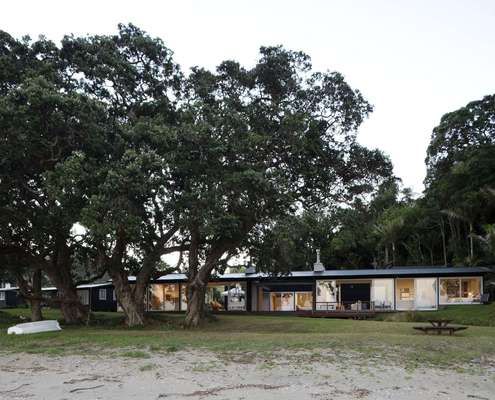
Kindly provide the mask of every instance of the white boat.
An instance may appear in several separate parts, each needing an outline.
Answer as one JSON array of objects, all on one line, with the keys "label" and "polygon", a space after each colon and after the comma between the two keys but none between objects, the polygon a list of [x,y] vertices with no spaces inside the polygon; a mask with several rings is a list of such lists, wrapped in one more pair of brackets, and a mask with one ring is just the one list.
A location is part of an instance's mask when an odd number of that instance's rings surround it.
[{"label": "white boat", "polygon": [[8,328],[7,333],[10,334],[27,334],[45,332],[58,331],[62,330],[57,320],[46,320],[42,321],[25,323],[18,324],[14,326]]}]

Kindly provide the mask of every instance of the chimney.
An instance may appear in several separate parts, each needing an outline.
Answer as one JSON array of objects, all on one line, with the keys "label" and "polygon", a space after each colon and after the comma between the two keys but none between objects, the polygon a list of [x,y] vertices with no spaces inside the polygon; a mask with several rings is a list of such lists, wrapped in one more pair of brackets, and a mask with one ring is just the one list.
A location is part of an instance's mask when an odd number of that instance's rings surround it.
[{"label": "chimney", "polygon": [[316,252],[317,257],[316,261],[313,265],[313,271],[316,272],[321,272],[325,271],[324,265],[321,263],[320,256],[320,249],[317,249]]}]

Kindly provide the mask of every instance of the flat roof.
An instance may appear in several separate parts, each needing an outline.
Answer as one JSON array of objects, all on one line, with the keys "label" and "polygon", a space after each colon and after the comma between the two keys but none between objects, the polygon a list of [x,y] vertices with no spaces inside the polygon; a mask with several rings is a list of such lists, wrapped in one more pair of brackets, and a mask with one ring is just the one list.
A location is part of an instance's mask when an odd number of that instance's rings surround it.
[{"label": "flat roof", "polygon": [[[234,273],[212,276],[209,281],[213,282],[218,281],[257,280],[279,280],[333,278],[337,279],[354,278],[406,277],[434,277],[479,276],[493,271],[494,270],[486,267],[432,267],[428,266],[404,267],[400,267],[373,269],[356,269],[326,270],[321,272],[309,271],[294,271],[288,274],[276,276],[265,273]],[[187,282],[187,275],[182,273],[171,273],[152,280],[152,282]],[[111,281],[106,282],[80,285],[76,289],[83,289],[95,287],[102,287],[112,285]],[[0,291],[18,290],[18,286],[8,288],[0,288]],[[56,287],[44,287],[42,291],[52,291],[57,290]],[[135,282],[136,276],[129,276],[129,282]]]},{"label": "flat roof", "polygon": [[[379,269],[326,270],[321,272],[309,271],[294,271],[286,275],[275,276],[264,273],[232,273],[214,276],[210,277],[210,281],[227,280],[246,280],[269,279],[273,280],[277,279],[306,278],[350,278],[377,277],[430,276],[475,276],[484,274],[490,272],[490,269],[485,267],[393,267],[395,268]],[[172,273],[160,277],[154,280],[154,282],[168,282],[187,281],[187,275],[180,273]],[[129,281],[135,281],[135,277],[131,276]]]},{"label": "flat roof", "polygon": [[[78,285],[76,288],[77,290],[97,287],[101,287],[113,285],[112,284],[111,280],[110,282],[96,283]],[[7,288],[0,288],[0,291],[4,291],[19,290],[19,287],[11,287]],[[44,287],[40,290],[45,291],[55,291],[58,289],[55,287]]]}]

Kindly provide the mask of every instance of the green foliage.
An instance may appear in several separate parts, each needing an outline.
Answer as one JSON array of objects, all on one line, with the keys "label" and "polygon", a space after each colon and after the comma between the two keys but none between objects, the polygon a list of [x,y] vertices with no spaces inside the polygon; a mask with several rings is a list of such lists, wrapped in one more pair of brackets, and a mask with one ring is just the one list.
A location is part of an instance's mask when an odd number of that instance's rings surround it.
[{"label": "green foliage", "polygon": [[483,226],[489,225],[495,222],[495,204],[486,193],[485,189],[495,186],[495,96],[491,95],[480,100],[472,102],[460,109],[445,115],[442,119],[439,126],[434,129],[426,160],[428,169],[427,173],[425,199],[432,208],[440,210],[446,215],[449,228],[448,237],[448,257],[453,263],[486,264],[495,261],[486,248],[479,242],[472,240],[476,236],[482,237],[485,233]]},{"label": "green foliage", "polygon": [[[302,252],[303,247],[310,248],[314,258],[314,242],[322,249],[323,261],[329,267],[359,267],[405,265],[491,265],[495,262],[492,226],[495,222],[495,203],[492,189],[495,185],[495,134],[494,125],[495,117],[494,96],[487,96],[443,117],[439,126],[434,129],[431,142],[428,148],[426,190],[422,197],[414,200],[409,189],[400,189],[399,182],[391,177],[383,182],[367,201],[355,201],[351,205],[323,212],[315,219],[332,221],[327,232],[312,231],[315,237],[306,241],[302,230],[296,224],[292,224],[292,231],[284,231],[284,237],[300,237],[306,243],[294,245],[295,241],[285,240],[285,246],[293,250],[284,250],[289,257],[297,259],[296,253]],[[273,240],[266,234],[268,248]],[[308,266],[312,264],[306,260],[298,264]]]},{"label": "green foliage", "polygon": [[42,38],[33,42],[28,39],[17,41],[4,32],[0,32],[0,64],[5,67],[0,76],[0,130],[2,134],[2,145],[0,149],[0,255],[2,267],[18,271],[28,268],[43,268],[50,271],[51,277],[60,277],[60,271],[64,270],[66,276],[62,279],[69,289],[72,284],[70,274],[67,270],[75,257],[84,257],[80,243],[73,234],[72,229],[86,200],[71,191],[57,191],[53,186],[54,177],[64,175],[62,164],[76,153],[94,154],[101,144],[101,127],[106,124],[107,118],[100,103],[82,93],[74,90],[67,83],[67,71],[62,68],[60,50],[52,43]]},{"label": "green foliage", "polygon": [[289,51],[279,47],[263,47],[257,64],[250,71],[231,61],[222,63],[215,74],[201,69],[195,70],[188,80],[190,103],[187,114],[197,119],[200,115],[201,124],[191,124],[181,137],[184,150],[180,152],[190,156],[179,161],[178,170],[187,170],[183,200],[187,225],[201,237],[206,245],[201,248],[203,261],[223,246],[234,249],[247,244],[248,233],[252,232],[252,243],[261,241],[263,249],[253,251],[258,267],[273,272],[286,270],[297,263],[302,267],[308,264],[307,249],[297,258],[305,239],[310,240],[311,233],[303,234],[306,239],[297,237],[309,222],[292,217],[296,210],[333,205],[340,201],[351,201],[357,196],[371,191],[373,186],[391,171],[390,163],[381,153],[363,148],[356,141],[356,128],[372,109],[359,92],[350,88],[339,73],[326,73],[312,72],[309,57],[303,53]]}]

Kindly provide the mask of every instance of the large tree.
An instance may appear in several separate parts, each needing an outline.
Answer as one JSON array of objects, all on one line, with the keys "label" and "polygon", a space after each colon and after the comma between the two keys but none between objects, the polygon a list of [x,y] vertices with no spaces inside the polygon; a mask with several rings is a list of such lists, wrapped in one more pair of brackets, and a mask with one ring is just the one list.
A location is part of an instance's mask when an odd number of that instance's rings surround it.
[{"label": "large tree", "polygon": [[[64,64],[72,73],[69,83],[79,91],[103,104],[111,123],[103,125],[104,139],[100,155],[76,154],[63,168],[63,173],[57,183],[60,194],[70,189],[88,200],[83,209],[80,222],[83,228],[85,244],[95,251],[98,260],[109,274],[115,287],[118,302],[123,308],[128,326],[144,324],[144,302],[147,285],[160,263],[162,255],[181,248],[175,245],[174,238],[179,232],[179,218],[173,206],[172,189],[174,183],[169,164],[174,160],[177,144],[175,128],[179,120],[177,108],[182,80],[178,66],[173,62],[172,53],[160,39],[152,38],[133,25],[119,25],[118,34],[106,36],[64,37],[61,50]],[[129,274],[136,274],[136,282],[129,283]]]},{"label": "large tree", "polygon": [[66,72],[61,64],[59,51],[53,43],[42,38],[32,43],[28,38],[18,41],[1,31],[0,42],[0,133],[0,255],[10,268],[43,270],[58,289],[60,306],[66,323],[85,321],[87,311],[79,302],[72,273],[72,264],[81,246],[73,230],[85,200],[66,191],[63,196],[56,195],[51,189],[50,181],[58,166],[75,152],[92,152],[98,147],[99,127],[107,120],[99,104],[66,85]]},{"label": "large tree", "polygon": [[495,95],[489,95],[480,100],[471,102],[464,107],[443,116],[439,124],[433,131],[426,159],[427,168],[426,187],[426,202],[444,215],[448,223],[448,246],[449,258],[454,263],[465,263],[474,264],[482,262],[483,250],[473,238],[477,234],[482,233],[482,225],[494,222],[495,210],[483,193],[484,188],[495,186]]},{"label": "large tree", "polygon": [[427,177],[425,182],[427,186],[431,184],[434,179],[440,175],[448,173],[453,166],[466,152],[476,148],[480,148],[495,145],[495,95],[489,95],[480,100],[474,101],[455,111],[446,114],[442,117],[439,125],[433,129],[430,143],[427,150],[426,164],[427,166]]},{"label": "large tree", "polygon": [[178,197],[178,205],[190,239],[189,250],[186,326],[197,326],[203,318],[205,289],[212,272],[220,261],[242,246],[254,228],[270,223],[297,210],[342,201],[350,201],[354,196],[370,189],[377,174],[390,174],[390,165],[381,153],[364,148],[356,142],[356,129],[372,109],[359,92],[351,88],[340,73],[313,73],[309,57],[303,53],[289,51],[279,47],[262,47],[260,59],[253,68],[247,69],[232,61],[223,62],[214,73],[196,68],[189,77],[182,124],[179,135],[179,157],[174,171],[184,179]]}]

